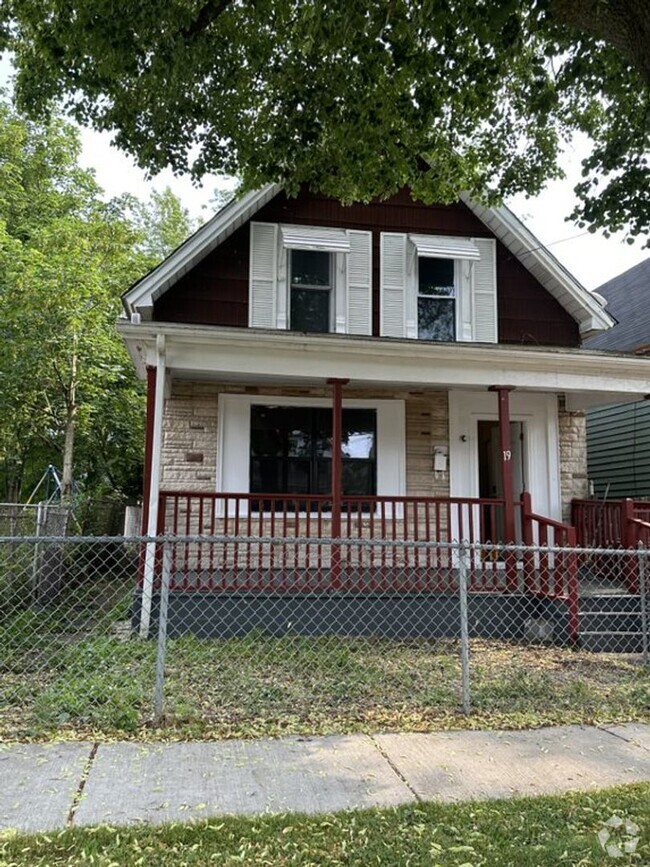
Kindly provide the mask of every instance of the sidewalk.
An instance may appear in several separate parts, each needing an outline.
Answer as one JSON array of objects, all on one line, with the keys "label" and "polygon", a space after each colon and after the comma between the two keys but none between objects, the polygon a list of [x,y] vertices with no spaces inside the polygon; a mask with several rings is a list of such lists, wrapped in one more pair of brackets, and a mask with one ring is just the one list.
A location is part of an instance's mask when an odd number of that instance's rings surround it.
[{"label": "sidewalk", "polygon": [[630,724],[599,728],[570,726],[518,732],[444,732],[429,734],[381,734],[269,740],[154,744],[130,743],[76,743],[5,745],[0,748],[0,830],[11,828],[32,832],[99,823],[122,824],[187,820],[223,814],[250,814],[287,811],[320,812],[359,807],[390,806],[421,800],[449,801],[594,789],[621,783],[650,780],[650,725]]}]

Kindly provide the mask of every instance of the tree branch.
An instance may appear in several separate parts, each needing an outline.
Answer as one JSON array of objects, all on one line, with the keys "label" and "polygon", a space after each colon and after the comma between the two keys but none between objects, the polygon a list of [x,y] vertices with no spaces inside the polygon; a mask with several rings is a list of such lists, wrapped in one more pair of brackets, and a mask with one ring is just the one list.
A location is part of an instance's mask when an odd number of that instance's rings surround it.
[{"label": "tree branch", "polygon": [[213,22],[217,20],[220,16],[235,0],[209,0],[200,10],[196,19],[187,27],[183,29],[182,34],[186,39],[191,40],[203,33]]},{"label": "tree branch", "polygon": [[622,53],[641,75],[646,84],[650,86],[650,53],[647,48],[650,43],[650,7],[646,0],[618,0],[606,2],[602,0],[551,0],[551,13],[556,22],[572,29],[608,43]]}]

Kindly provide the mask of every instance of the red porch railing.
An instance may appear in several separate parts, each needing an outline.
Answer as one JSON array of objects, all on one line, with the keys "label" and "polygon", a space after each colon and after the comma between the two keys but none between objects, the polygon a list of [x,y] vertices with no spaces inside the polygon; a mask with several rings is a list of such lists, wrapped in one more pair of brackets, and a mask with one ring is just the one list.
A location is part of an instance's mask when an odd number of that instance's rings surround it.
[{"label": "red porch railing", "polygon": [[[576,528],[577,540],[580,547],[605,549],[612,548],[637,549],[639,545],[650,546],[650,501],[627,498],[622,500],[601,501],[597,500],[572,500],[572,521]],[[623,559],[618,557],[608,563],[607,554],[600,554],[600,573],[609,573],[612,579],[623,581],[629,593],[639,593],[638,559],[633,556]]]},{"label": "red porch railing", "polygon": [[[158,530],[159,534],[244,537],[242,541],[206,542],[200,541],[176,545],[172,570],[172,587],[177,589],[308,590],[343,589],[370,590],[420,590],[449,588],[454,580],[454,556],[449,548],[417,546],[418,542],[436,541],[446,543],[461,539],[476,543],[495,537],[502,522],[503,500],[411,497],[342,497],[339,536],[332,540],[331,498],[327,495],[224,494],[162,491],[160,496]],[[505,589],[502,569],[497,560],[471,551],[472,589]],[[278,540],[273,542],[257,542],[263,538]],[[306,543],[292,540],[309,539]]]},{"label": "red porch railing", "polygon": [[572,523],[576,528],[578,544],[582,547],[605,548],[632,548],[647,539],[647,533],[643,527],[643,523],[650,523],[650,501],[628,499],[604,501],[598,500],[572,500]]},{"label": "red porch railing", "polygon": [[[341,537],[332,538],[331,499],[327,495],[295,496],[163,491],[160,495],[158,533],[171,535],[237,537],[241,540],[195,541],[173,545],[172,589],[196,590],[297,591],[352,590],[357,591],[439,591],[456,589],[458,577],[458,551],[444,545],[460,540],[472,543],[469,554],[471,591],[525,592],[554,597],[568,597],[568,578],[557,575],[568,565],[561,555],[540,555],[537,562],[522,563],[516,554],[478,546],[499,539],[503,526],[503,499],[403,497],[343,497],[341,507]],[[519,524],[534,543],[554,545],[570,544],[566,526],[531,513],[529,497],[517,505]],[[444,544],[437,546],[420,545],[432,541]]]},{"label": "red porch railing", "polygon": [[[537,546],[539,551],[525,551],[523,568],[525,590],[528,594],[567,599],[569,611],[569,629],[572,642],[577,642],[580,630],[579,615],[580,596],[578,556],[576,550],[576,531],[573,526],[533,513],[530,494],[524,491],[521,500],[522,526],[523,545],[528,547]],[[564,552],[558,549],[565,548],[571,549]]]}]

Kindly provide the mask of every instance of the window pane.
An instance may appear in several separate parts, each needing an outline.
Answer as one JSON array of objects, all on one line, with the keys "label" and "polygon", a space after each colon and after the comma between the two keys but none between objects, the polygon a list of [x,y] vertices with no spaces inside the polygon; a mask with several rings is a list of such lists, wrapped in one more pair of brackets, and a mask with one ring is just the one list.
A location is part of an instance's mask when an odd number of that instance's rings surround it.
[{"label": "window pane", "polygon": [[376,410],[360,410],[352,409],[343,411],[343,424],[342,453],[345,459],[367,459],[375,457],[376,437]]},{"label": "window pane", "polygon": [[418,298],[418,337],[425,340],[440,341],[455,341],[455,303],[453,299],[443,300],[432,298]]},{"label": "window pane", "polygon": [[376,491],[375,482],[375,463],[370,461],[350,460],[344,460],[343,465],[343,493],[347,496],[374,496]]},{"label": "window pane", "polygon": [[312,418],[311,411],[307,408],[286,408],[282,410],[283,422],[287,429],[287,456],[292,457],[310,457],[312,449]]},{"label": "window pane", "polygon": [[289,493],[301,493],[303,494],[310,493],[310,462],[303,460],[289,459],[287,463],[287,486],[286,491]]},{"label": "window pane", "polygon": [[454,259],[425,258],[421,256],[418,260],[418,293],[425,295],[449,297],[454,295]]},{"label": "window pane", "polygon": [[291,254],[291,286],[315,286],[330,287],[330,267],[331,257],[329,252],[293,250]]},{"label": "window pane", "polygon": [[251,406],[251,456],[282,456],[284,452],[284,437],[282,409],[275,407]]},{"label": "window pane", "polygon": [[323,494],[329,494],[331,491],[331,460],[318,460],[316,464],[316,489],[312,493]]},{"label": "window pane", "polygon": [[[285,407],[252,405],[251,411],[250,493],[285,494],[329,494],[331,490],[332,409],[324,407]],[[347,495],[375,495],[376,489],[376,411],[371,409],[344,409],[342,420],[343,492]]]},{"label": "window pane", "polygon": [[250,493],[277,493],[283,491],[284,487],[283,476],[283,461],[267,458],[251,460]]},{"label": "window pane", "polygon": [[322,289],[303,289],[293,287],[291,293],[290,326],[292,331],[299,331],[321,333],[326,333],[330,331],[330,291]]}]

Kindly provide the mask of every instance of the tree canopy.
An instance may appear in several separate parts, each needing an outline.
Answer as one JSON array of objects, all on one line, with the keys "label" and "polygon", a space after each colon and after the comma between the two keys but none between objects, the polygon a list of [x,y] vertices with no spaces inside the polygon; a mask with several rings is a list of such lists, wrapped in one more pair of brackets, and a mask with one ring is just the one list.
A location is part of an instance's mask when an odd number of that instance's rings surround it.
[{"label": "tree canopy", "polygon": [[110,492],[130,499],[140,494],[144,427],[144,393],[124,345],[114,326],[120,311],[120,294],[189,234],[191,227],[186,213],[169,190],[156,194],[148,206],[129,196],[106,203],[92,173],[78,166],[79,139],[77,130],[57,117],[44,125],[28,121],[0,99],[0,500],[25,498],[50,463],[62,469],[64,492],[70,494],[74,477],[90,496]]},{"label": "tree canopy", "polygon": [[302,183],[347,202],[388,196],[406,184],[424,201],[453,201],[461,190],[489,203],[520,191],[537,194],[547,180],[559,176],[558,155],[564,139],[581,130],[593,141],[577,191],[580,202],[572,217],[583,225],[637,235],[650,229],[650,59],[650,8],[645,0],[262,0],[141,0],[124,8],[112,0],[5,0],[0,18],[5,45],[15,53],[19,105],[39,114],[59,99],[80,123],[115,131],[118,145],[135,155],[142,166],[154,172],[168,165],[201,178],[207,171],[239,175],[246,189],[277,180],[294,192]]}]

